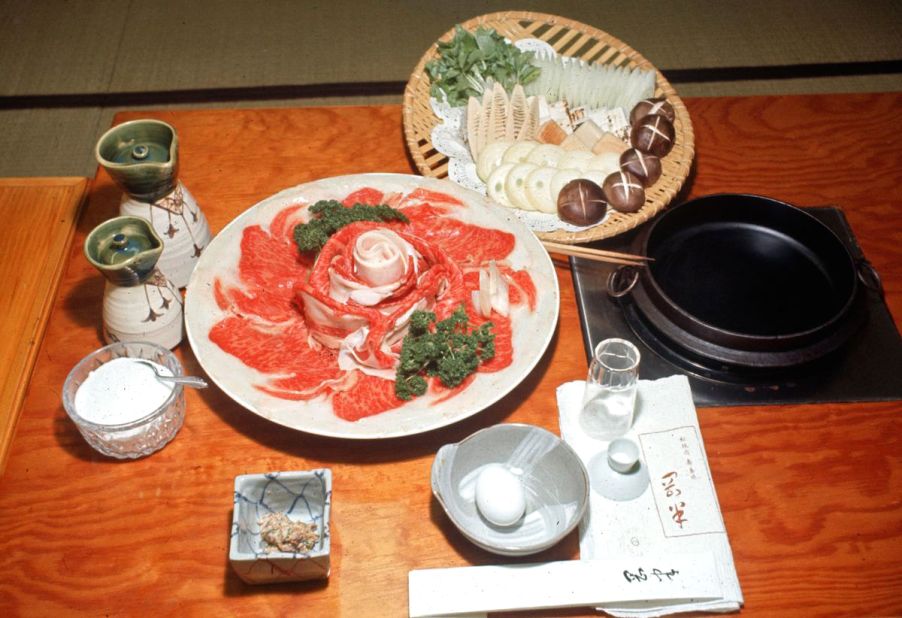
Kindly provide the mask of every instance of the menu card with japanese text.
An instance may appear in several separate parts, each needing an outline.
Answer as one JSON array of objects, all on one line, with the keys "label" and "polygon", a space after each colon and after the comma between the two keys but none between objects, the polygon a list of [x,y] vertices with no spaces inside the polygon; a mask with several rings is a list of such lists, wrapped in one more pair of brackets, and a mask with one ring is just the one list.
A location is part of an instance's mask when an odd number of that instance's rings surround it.
[{"label": "menu card with japanese text", "polygon": [[[563,383],[557,390],[561,435],[575,450],[589,470],[592,486],[589,511],[580,526],[581,560],[623,558],[625,563],[646,562],[666,571],[668,560],[710,552],[714,557],[713,568],[706,564],[704,573],[692,573],[694,578],[711,579],[721,593],[718,599],[669,601],[653,600],[599,606],[605,612],[617,616],[649,617],[688,611],[737,611],[743,601],[730,546],[710,472],[688,380],[683,376],[674,376],[653,381],[640,380],[634,424],[624,437],[634,441],[640,449],[640,466],[629,475],[619,475],[605,465],[608,442],[594,438],[585,431],[580,419],[584,382]],[[655,581],[655,571],[643,569],[631,570],[625,566],[622,577],[635,582]]]}]

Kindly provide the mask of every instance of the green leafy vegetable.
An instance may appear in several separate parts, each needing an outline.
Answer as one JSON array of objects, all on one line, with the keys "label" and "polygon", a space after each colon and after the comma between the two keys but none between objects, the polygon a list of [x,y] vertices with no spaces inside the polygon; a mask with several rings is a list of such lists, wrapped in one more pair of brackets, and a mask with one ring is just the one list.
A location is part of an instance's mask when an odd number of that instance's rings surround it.
[{"label": "green leafy vegetable", "polygon": [[524,85],[539,77],[539,69],[532,65],[533,53],[521,51],[492,29],[480,27],[472,34],[460,26],[456,24],[454,38],[449,42],[438,42],[439,58],[426,62],[425,69],[430,79],[430,95],[440,99],[440,93],[444,93],[451,107],[465,105],[471,96],[479,97],[485,89],[487,80],[498,81],[509,93],[517,83]]},{"label": "green leafy vegetable", "polygon": [[349,208],[334,200],[321,200],[309,207],[309,212],[316,216],[308,222],[295,226],[293,233],[294,239],[301,252],[314,252],[319,251],[336,231],[351,223],[361,221],[400,221],[407,224],[409,220],[402,212],[387,205],[375,205],[355,204]]},{"label": "green leafy vegetable", "polygon": [[459,385],[478,368],[479,364],[494,357],[495,351],[493,324],[488,321],[475,329],[469,330],[469,320],[464,307],[460,306],[449,318],[436,323],[435,313],[419,310],[412,314],[408,333],[403,340],[399,365],[396,372],[395,391],[398,398],[405,400],[424,394],[427,388],[425,376],[438,377],[445,386],[452,388]]}]

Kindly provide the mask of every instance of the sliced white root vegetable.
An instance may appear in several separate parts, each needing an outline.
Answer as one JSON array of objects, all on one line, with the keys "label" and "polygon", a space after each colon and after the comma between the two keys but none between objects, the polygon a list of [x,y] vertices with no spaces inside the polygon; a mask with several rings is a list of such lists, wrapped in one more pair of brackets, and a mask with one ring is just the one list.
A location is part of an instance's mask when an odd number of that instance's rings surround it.
[{"label": "sliced white root vegetable", "polygon": [[579,177],[592,181],[600,187],[603,187],[604,181],[608,174],[597,170],[586,170],[581,173]]},{"label": "sliced white root vegetable", "polygon": [[553,197],[551,191],[551,179],[559,171],[555,168],[551,167],[540,167],[530,172],[526,179],[526,189],[527,197],[535,210],[551,214],[557,213],[556,196]]},{"label": "sliced white root vegetable", "polygon": [[600,171],[606,175],[620,170],[620,154],[611,152],[594,155],[588,162],[584,169]]},{"label": "sliced white root vegetable", "polygon": [[503,156],[506,151],[513,143],[509,141],[499,141],[485,145],[476,162],[476,168],[478,177],[485,182],[494,170],[501,165]]},{"label": "sliced white root vegetable", "polygon": [[589,161],[595,156],[590,151],[578,150],[574,150],[565,152],[558,161],[556,167],[559,169],[575,169],[584,170]]},{"label": "sliced white root vegetable", "polygon": [[531,210],[533,209],[526,193],[526,177],[533,171],[539,168],[535,165],[530,163],[519,163],[514,166],[507,175],[505,183],[505,191],[511,205],[516,208],[523,210]]},{"label": "sliced white root vegetable", "polygon": [[503,156],[503,162],[520,163],[525,162],[531,152],[538,144],[537,142],[529,140],[515,143],[509,147]]},{"label": "sliced white root vegetable", "polygon": [[558,170],[551,179],[551,192],[555,205],[555,213],[556,209],[557,199],[563,187],[572,180],[582,177],[583,173],[579,170],[571,169],[566,169],[562,170]]},{"label": "sliced white root vegetable", "polygon": [[549,167],[556,168],[559,160],[564,155],[566,151],[558,145],[552,144],[538,144],[530,153],[527,158],[527,163],[532,163],[541,167]]},{"label": "sliced white root vegetable", "polygon": [[496,202],[506,207],[512,207],[505,191],[505,182],[508,174],[515,165],[514,163],[503,163],[491,173],[486,184],[487,192],[489,197]]}]

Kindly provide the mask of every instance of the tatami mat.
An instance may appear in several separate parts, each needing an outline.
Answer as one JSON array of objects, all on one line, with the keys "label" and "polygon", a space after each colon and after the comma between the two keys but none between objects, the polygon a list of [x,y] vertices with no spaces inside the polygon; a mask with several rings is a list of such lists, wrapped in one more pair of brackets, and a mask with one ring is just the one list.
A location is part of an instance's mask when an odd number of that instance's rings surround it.
[{"label": "tatami mat", "polygon": [[[902,3],[889,1],[763,0],[756,2],[685,0],[678,2],[636,0],[626,3],[575,0],[503,2],[464,0],[440,3],[295,0],[242,1],[114,0],[0,0],[0,175],[94,175],[93,145],[119,107],[140,108],[143,94],[155,109],[190,99],[193,107],[300,105],[400,101],[401,87],[427,47],[453,24],[482,13],[510,9],[552,13],[594,25],[627,42],[663,70],[681,78],[673,83],[683,96],[780,93],[902,90]],[[751,82],[742,71],[710,71],[740,67],[788,67],[808,67],[798,76],[757,73]],[[337,96],[333,84],[375,83],[382,96]],[[247,88],[249,100],[217,100],[216,91]]]}]

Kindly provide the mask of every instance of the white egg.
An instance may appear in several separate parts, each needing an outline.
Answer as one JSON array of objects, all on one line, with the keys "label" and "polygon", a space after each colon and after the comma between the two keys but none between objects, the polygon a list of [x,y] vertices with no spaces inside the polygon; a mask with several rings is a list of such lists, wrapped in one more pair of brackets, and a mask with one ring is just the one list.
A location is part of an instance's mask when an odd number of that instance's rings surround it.
[{"label": "white egg", "polygon": [[524,489],[520,479],[505,467],[499,464],[489,464],[480,472],[476,482],[475,497],[477,507],[482,516],[491,523],[500,526],[510,526],[516,524],[524,515],[526,508],[526,498]]},{"label": "white egg", "polygon": [[527,197],[525,181],[527,176],[533,171],[538,169],[536,165],[528,163],[515,164],[506,177],[505,184],[505,192],[511,205],[516,208],[524,210],[532,210],[533,208]]}]

